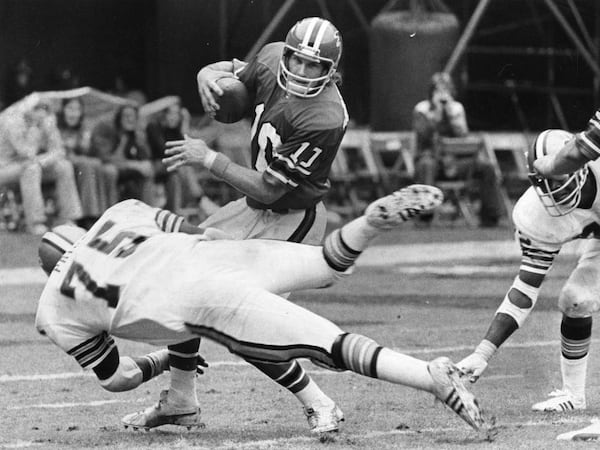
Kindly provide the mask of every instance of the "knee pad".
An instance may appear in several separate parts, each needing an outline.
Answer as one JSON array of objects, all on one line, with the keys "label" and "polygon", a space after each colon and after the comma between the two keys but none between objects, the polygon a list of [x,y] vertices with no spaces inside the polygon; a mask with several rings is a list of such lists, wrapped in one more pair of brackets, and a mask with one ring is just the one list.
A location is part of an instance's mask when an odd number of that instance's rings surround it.
[{"label": "knee pad", "polygon": [[142,372],[138,365],[129,357],[121,357],[119,363],[118,367],[114,374],[108,378],[103,380],[99,380],[101,386],[105,389],[111,392],[121,392],[133,389],[139,386],[143,380]]},{"label": "knee pad", "polygon": [[[519,327],[521,327],[537,301],[540,288],[532,286],[524,282],[517,276],[515,279],[511,288],[496,312],[496,314],[501,313],[511,316],[515,320]],[[514,289],[527,298],[520,297],[524,301],[514,301],[510,298],[519,294],[517,293],[513,293]]]}]

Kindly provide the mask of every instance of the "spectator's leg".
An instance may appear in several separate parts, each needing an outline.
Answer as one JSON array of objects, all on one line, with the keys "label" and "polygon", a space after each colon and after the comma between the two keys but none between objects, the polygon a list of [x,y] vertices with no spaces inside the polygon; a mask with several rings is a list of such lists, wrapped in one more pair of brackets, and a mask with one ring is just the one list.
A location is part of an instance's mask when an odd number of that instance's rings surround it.
[{"label": "spectator's leg", "polygon": [[119,176],[119,172],[116,166],[112,164],[103,164],[100,169],[102,176],[100,180],[101,185],[99,189],[100,193],[102,209],[105,210],[109,207],[117,203],[119,199],[118,182]]},{"label": "spectator's leg", "polygon": [[148,177],[144,176],[140,179],[141,199],[144,203],[150,205],[154,205],[154,196],[153,181],[153,177]]},{"label": "spectator's leg", "polygon": [[42,190],[42,168],[38,163],[30,162],[22,166],[22,171],[20,175],[19,182],[25,217],[26,224],[29,232],[37,234],[41,234],[46,226],[44,224],[46,220]]},{"label": "spectator's leg", "polygon": [[58,219],[60,223],[76,221],[82,217],[82,210],[79,196],[75,180],[75,175],[72,163],[65,159],[58,159],[44,169],[43,172],[44,178],[52,179],[55,183],[55,195],[58,208]]},{"label": "spectator's leg", "polygon": [[102,200],[100,197],[100,182],[99,178],[103,175],[100,172],[102,165],[100,159],[83,156],[74,156],[72,162],[74,167],[76,180],[82,208],[82,213],[84,218],[98,218],[103,213]]},{"label": "spectator's leg", "polygon": [[428,152],[423,155],[417,162],[415,166],[415,182],[421,184],[434,185],[438,169],[438,164],[436,159]]},{"label": "spectator's leg", "polygon": [[[438,163],[437,161],[430,152],[425,152],[417,162],[415,166],[415,182],[421,184],[434,185],[438,171]],[[434,216],[434,212],[429,212],[418,215],[417,223],[422,223],[426,225],[430,225]]]},{"label": "spectator's leg", "polygon": [[203,197],[204,193],[198,179],[198,174],[195,168],[187,166],[183,166],[178,169],[179,174],[181,181],[182,186],[184,190],[184,206],[185,202],[192,203],[196,203]]},{"label": "spectator's leg", "polygon": [[166,209],[176,212],[183,207],[183,191],[181,175],[178,170],[167,174],[166,177],[165,189],[166,191]]},{"label": "spectator's leg", "polygon": [[497,225],[503,211],[502,200],[497,176],[492,164],[486,161],[476,161],[473,172],[474,177],[478,179],[478,190],[481,202],[480,214],[480,225],[484,227],[493,227]]}]

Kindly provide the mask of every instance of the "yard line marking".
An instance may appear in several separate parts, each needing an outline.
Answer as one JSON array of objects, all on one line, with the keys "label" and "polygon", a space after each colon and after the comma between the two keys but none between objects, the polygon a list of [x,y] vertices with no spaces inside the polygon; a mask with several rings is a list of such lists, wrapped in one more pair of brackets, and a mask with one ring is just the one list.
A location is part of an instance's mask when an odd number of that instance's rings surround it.
[{"label": "yard line marking", "polygon": [[507,265],[464,265],[442,266],[429,266],[398,266],[393,268],[394,273],[413,275],[462,276],[466,276],[478,274],[494,274],[500,276],[510,275],[515,273],[515,267]]},{"label": "yard line marking", "polygon": [[[8,410],[18,410],[34,408],[39,409],[52,409],[69,408],[82,406],[89,407],[94,407],[103,406],[107,404],[124,403],[131,403],[131,400],[95,400],[97,401],[83,402],[73,402],[51,403],[47,403],[27,405],[14,406],[6,408]],[[145,400],[140,399],[135,402],[144,402]]]},{"label": "yard line marking", "polygon": [[43,444],[42,443],[30,441],[25,441],[20,440],[10,443],[4,443],[0,442],[0,447],[4,449],[22,448],[26,448],[36,446],[40,446]]},{"label": "yard line marking", "polygon": [[[94,377],[92,372],[74,372],[47,374],[19,375],[0,375],[0,383],[31,381],[43,381],[75,378]],[[450,353],[474,349],[472,345],[432,348],[412,349],[401,349],[395,348],[394,350],[402,353],[414,355],[434,353]],[[560,346],[560,341],[556,340],[550,341],[534,341],[519,343],[506,343],[501,347],[515,349],[556,346]],[[244,361],[217,361],[213,362],[209,362],[209,368],[230,367],[254,367]],[[324,369],[306,371],[313,374],[321,374],[325,375],[334,374],[339,374],[341,373]],[[504,375],[500,377],[512,377],[515,375]],[[595,339],[591,342],[598,342]]]},{"label": "yard line marking", "polygon": [[19,268],[8,268],[0,269],[0,286],[10,286],[34,284],[44,284],[48,278],[40,267],[21,267]]}]

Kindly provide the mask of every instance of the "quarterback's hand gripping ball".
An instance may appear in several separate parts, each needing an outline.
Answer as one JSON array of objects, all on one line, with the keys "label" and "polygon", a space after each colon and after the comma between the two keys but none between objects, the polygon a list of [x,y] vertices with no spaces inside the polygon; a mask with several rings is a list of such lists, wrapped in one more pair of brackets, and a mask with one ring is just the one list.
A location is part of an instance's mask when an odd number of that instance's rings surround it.
[{"label": "quarterback's hand gripping ball", "polygon": [[215,113],[215,120],[224,123],[233,123],[239,121],[246,115],[250,108],[250,97],[245,85],[239,79],[230,77],[225,77],[216,81],[216,84],[222,89],[223,93],[221,96],[216,96],[216,100],[219,106]]}]

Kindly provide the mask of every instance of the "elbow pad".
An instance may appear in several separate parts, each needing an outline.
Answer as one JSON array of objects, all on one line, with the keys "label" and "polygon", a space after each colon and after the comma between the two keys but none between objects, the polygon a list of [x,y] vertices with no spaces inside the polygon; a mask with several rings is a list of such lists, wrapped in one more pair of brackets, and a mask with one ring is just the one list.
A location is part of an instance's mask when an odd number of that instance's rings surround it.
[{"label": "elbow pad", "polygon": [[[502,313],[511,316],[517,323],[520,328],[524,322],[536,303],[540,289],[523,282],[517,275],[510,289],[495,314]],[[513,290],[518,291],[526,297],[530,301],[521,301],[516,304],[510,299],[510,295]]]}]

